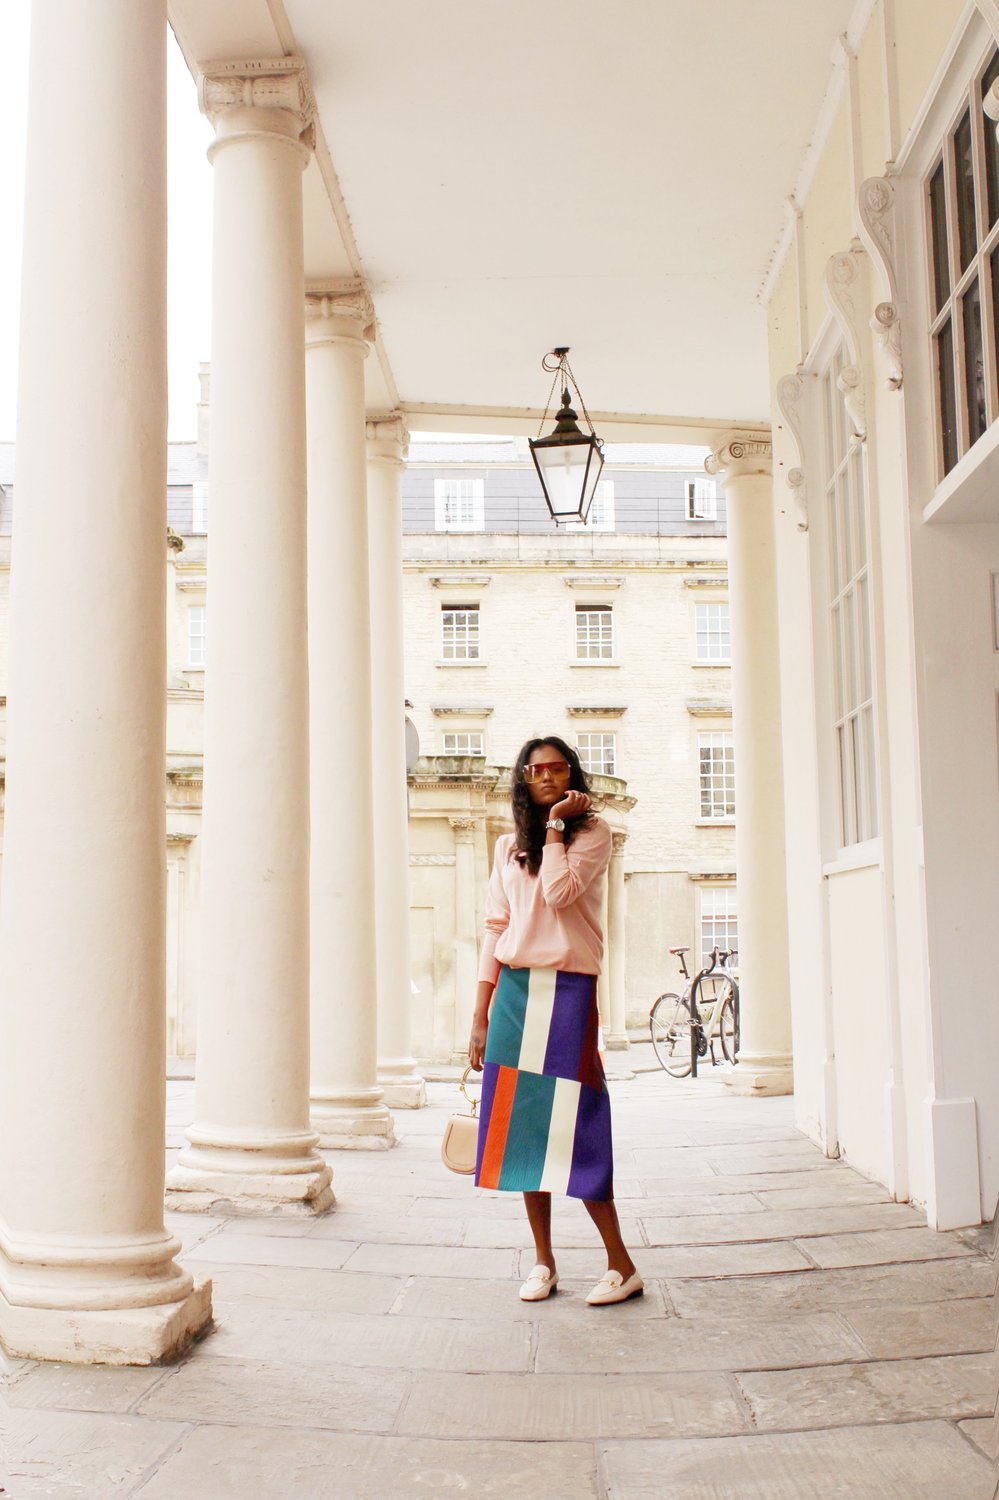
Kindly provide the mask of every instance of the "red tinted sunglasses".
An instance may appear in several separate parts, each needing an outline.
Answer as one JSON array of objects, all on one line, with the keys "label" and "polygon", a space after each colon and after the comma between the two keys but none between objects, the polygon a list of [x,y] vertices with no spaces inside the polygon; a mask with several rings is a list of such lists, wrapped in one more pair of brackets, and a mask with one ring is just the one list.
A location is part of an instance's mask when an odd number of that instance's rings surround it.
[{"label": "red tinted sunglasses", "polygon": [[568,775],[570,771],[569,763],[563,760],[557,760],[524,765],[523,776],[525,781],[532,782],[540,780],[545,773],[549,773],[555,779]]}]

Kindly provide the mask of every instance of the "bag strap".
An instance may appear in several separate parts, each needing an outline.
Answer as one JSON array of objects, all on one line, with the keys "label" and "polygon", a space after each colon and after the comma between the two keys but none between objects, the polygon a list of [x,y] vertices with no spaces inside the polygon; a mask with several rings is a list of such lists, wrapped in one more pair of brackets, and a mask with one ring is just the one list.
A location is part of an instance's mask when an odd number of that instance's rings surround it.
[{"label": "bag strap", "polygon": [[470,1074],[474,1071],[470,1065],[465,1069],[459,1084],[460,1091],[471,1106],[472,1117],[477,1117],[479,1100],[469,1095],[466,1086],[466,1082]]}]

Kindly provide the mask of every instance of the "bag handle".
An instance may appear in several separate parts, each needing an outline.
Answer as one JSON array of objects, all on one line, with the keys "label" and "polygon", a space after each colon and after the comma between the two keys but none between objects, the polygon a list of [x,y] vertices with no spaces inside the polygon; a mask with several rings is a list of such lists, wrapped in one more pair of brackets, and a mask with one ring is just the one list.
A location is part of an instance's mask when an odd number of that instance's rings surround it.
[{"label": "bag handle", "polygon": [[478,1099],[474,1098],[467,1093],[466,1082],[471,1072],[475,1071],[469,1064],[465,1069],[459,1084],[460,1091],[471,1106],[471,1110],[473,1118],[477,1116],[478,1105],[479,1103]]}]

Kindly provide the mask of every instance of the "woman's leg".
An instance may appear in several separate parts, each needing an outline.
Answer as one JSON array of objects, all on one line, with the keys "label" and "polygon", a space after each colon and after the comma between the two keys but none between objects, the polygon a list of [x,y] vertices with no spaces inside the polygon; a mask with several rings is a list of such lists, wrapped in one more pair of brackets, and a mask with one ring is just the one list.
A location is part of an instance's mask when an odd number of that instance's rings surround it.
[{"label": "woman's leg", "polygon": [[609,1270],[617,1270],[626,1281],[637,1269],[631,1258],[622,1238],[615,1204],[612,1198],[605,1201],[584,1200],[585,1206],[600,1234],[607,1252]]},{"label": "woman's leg", "polygon": [[524,1193],[525,1204],[530,1225],[535,1241],[537,1263],[547,1266],[552,1274],[555,1275],[556,1267],[551,1238],[551,1192],[530,1191]]}]

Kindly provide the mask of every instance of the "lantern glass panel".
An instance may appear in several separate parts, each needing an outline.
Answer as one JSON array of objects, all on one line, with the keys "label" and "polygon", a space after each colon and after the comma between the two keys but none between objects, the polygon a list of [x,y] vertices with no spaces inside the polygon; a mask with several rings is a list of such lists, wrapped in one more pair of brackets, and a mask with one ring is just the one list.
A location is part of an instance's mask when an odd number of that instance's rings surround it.
[{"label": "lantern glass panel", "polygon": [[556,521],[586,520],[603,464],[602,454],[592,438],[585,441],[547,446],[540,444],[532,449],[551,512]]}]

